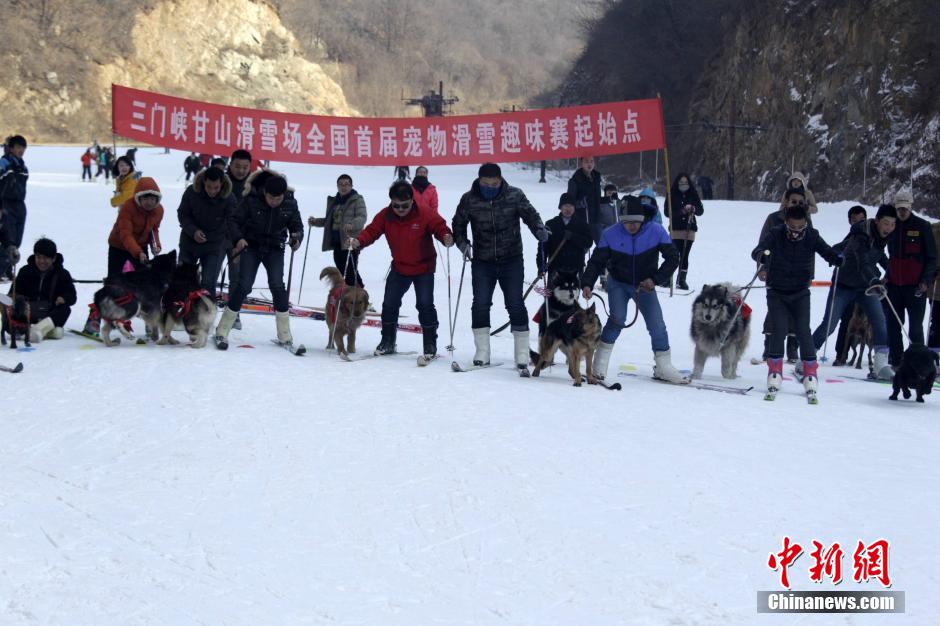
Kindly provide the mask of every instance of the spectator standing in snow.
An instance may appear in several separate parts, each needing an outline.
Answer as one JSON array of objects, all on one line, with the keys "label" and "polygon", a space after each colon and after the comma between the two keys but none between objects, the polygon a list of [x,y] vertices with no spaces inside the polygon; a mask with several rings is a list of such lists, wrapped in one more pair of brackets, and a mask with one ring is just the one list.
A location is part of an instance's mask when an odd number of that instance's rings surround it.
[{"label": "spectator standing in snow", "polygon": [[592,224],[598,220],[597,216],[601,195],[601,183],[602,175],[595,167],[595,160],[593,156],[584,156],[579,159],[579,168],[573,174],[569,180],[567,193],[574,199],[576,208],[575,216],[586,223]]},{"label": "spectator standing in snow", "polygon": [[[818,212],[817,206],[814,195],[808,186],[806,176],[798,171],[794,171],[788,180],[786,189],[782,198],[780,208],[781,213],[785,211],[787,207],[786,193],[791,189],[796,189],[801,190],[803,196],[807,207],[807,212],[809,216]],[[812,227],[812,222],[809,226]]]},{"label": "spectator standing in snow", "polygon": [[110,201],[111,206],[119,208],[129,199],[134,195],[137,182],[141,177],[141,173],[136,171],[132,161],[125,156],[117,158],[115,169],[115,191],[113,196]]},{"label": "spectator standing in snow", "polygon": [[671,220],[671,235],[674,244],[680,253],[680,261],[676,284],[679,289],[688,290],[687,277],[689,256],[698,228],[696,217],[701,216],[704,212],[703,204],[691,182],[690,175],[681,172],[674,180],[671,190],[671,203],[676,207],[676,211],[671,210],[669,197],[665,206],[665,216]]},{"label": "spectator standing in snow", "polygon": [[86,151],[82,154],[81,158],[82,168],[82,179],[83,183],[86,179],[89,181],[94,180],[91,171],[91,165],[93,158],[90,149],[86,149]]},{"label": "spectator standing in snow", "polygon": [[415,171],[415,175],[412,181],[412,185],[414,200],[418,207],[424,211],[431,211],[435,213],[439,213],[437,188],[428,180],[428,169],[423,166],[418,166]]},{"label": "spectator standing in snow", "polygon": [[181,229],[178,262],[200,266],[202,286],[214,301],[216,293],[216,283],[221,267],[225,244],[234,227],[236,204],[230,179],[218,168],[210,167],[197,174],[192,184],[184,191],[177,213]]},{"label": "spectator standing in snow", "polygon": [[[26,139],[20,135],[14,135],[8,139],[5,145],[5,154],[0,160],[0,209],[3,213],[5,226],[9,240],[18,249],[22,244],[27,215],[27,208],[25,202],[29,172],[23,158],[27,147]],[[12,269],[7,266],[5,274],[8,278],[13,279]]]},{"label": "spectator standing in snow", "polygon": [[[854,306],[848,306],[843,313],[840,319],[836,342],[836,348],[837,356],[832,366],[843,366],[846,364],[847,354],[846,336],[849,324],[854,310]],[[856,223],[867,219],[867,212],[863,206],[855,205],[848,210],[848,220],[850,228]],[[832,247],[842,253],[850,235],[847,235],[843,241]],[[833,277],[828,298],[832,298],[837,285],[835,272]]]},{"label": "spectator standing in snow", "polygon": [[[560,271],[576,274],[579,280],[584,270],[585,256],[590,249],[593,242],[588,225],[574,216],[576,208],[574,198],[567,193],[562,193],[559,200],[559,214],[544,224],[551,234],[546,242],[537,244],[536,264],[540,276],[548,271],[548,284],[552,283],[555,273]],[[554,255],[554,260],[548,261]]]},{"label": "spectator standing in snow", "polygon": [[[474,365],[481,366],[490,364],[490,312],[492,305],[492,296],[497,284],[501,286],[514,340],[515,363],[520,371],[528,375],[529,351],[529,318],[522,295],[524,278],[523,246],[519,221],[523,221],[538,241],[545,243],[550,235],[538,214],[521,189],[511,186],[503,179],[499,165],[495,163],[485,163],[478,169],[478,177],[460,200],[452,222],[455,242],[467,260],[472,259],[471,274],[473,297],[471,307],[472,327],[475,346]],[[472,244],[468,237],[468,225],[472,232]]]},{"label": "spectator standing in snow", "polygon": [[349,238],[358,236],[365,226],[367,219],[367,210],[364,198],[354,189],[352,177],[344,173],[337,178],[337,195],[328,197],[325,218],[310,217],[307,223],[311,226],[324,228],[322,251],[332,251],[335,265],[341,272],[345,272],[346,284],[352,286],[364,286],[358,271],[358,250],[349,250]]}]

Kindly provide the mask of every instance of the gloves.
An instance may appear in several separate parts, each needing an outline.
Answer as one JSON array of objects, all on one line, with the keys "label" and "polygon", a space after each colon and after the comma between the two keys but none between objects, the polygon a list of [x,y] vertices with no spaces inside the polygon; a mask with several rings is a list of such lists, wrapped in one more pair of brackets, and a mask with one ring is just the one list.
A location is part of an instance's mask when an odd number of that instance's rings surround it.
[{"label": "gloves", "polygon": [[460,250],[466,260],[470,260],[472,247],[469,241],[462,241],[457,244],[458,249]]},{"label": "gloves", "polygon": [[10,261],[12,265],[17,265],[21,259],[21,255],[16,245],[10,244],[7,249],[7,253]]},{"label": "gloves", "polygon": [[550,233],[548,229],[543,226],[538,228],[535,232],[535,236],[538,241],[544,243],[549,239]]},{"label": "gloves", "polygon": [[833,265],[840,268],[844,265],[845,261],[843,254],[839,253],[837,256],[836,261]]}]

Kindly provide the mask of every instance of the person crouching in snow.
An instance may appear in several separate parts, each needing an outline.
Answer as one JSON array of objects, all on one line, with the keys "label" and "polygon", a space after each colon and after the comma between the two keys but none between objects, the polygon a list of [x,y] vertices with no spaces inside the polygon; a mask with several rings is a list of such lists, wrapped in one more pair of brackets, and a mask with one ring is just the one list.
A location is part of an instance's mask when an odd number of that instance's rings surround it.
[{"label": "person crouching in snow", "polygon": [[[610,307],[610,315],[604,327],[599,345],[594,356],[593,370],[596,378],[606,378],[609,360],[614,344],[625,324],[630,301],[634,300],[642,315],[650,336],[655,359],[654,378],[677,384],[687,384],[691,379],[680,374],[672,364],[668,333],[655,288],[656,284],[667,283],[679,264],[679,254],[662,225],[655,222],[639,199],[628,195],[622,204],[621,223],[605,230],[591,256],[581,282],[584,298],[589,299],[598,276],[608,270],[607,289]],[[656,267],[660,254],[663,258],[662,266]]]},{"label": "person crouching in snow", "polygon": [[353,251],[370,245],[385,234],[392,256],[392,266],[387,278],[383,300],[381,341],[375,350],[376,355],[395,354],[398,316],[404,294],[414,284],[417,311],[423,334],[423,355],[429,359],[436,355],[438,318],[434,302],[434,275],[437,255],[432,241],[434,236],[447,247],[454,246],[452,233],[441,216],[429,207],[420,207],[415,201],[412,187],[407,181],[396,181],[389,190],[390,205],[381,210],[367,227],[355,238],[350,238],[348,248]]},{"label": "person crouching in snow", "polygon": [[61,339],[64,333],[63,328],[77,299],[74,283],[70,274],[63,266],[63,256],[59,254],[55,243],[47,238],[41,238],[34,243],[33,254],[19,271],[15,281],[15,293],[25,298],[29,305],[30,315],[30,341],[37,343],[47,338]]},{"label": "person crouching in snow", "polygon": [[264,265],[274,304],[278,343],[289,345],[293,343],[290,329],[288,293],[284,284],[284,256],[285,242],[296,252],[303,239],[303,225],[294,195],[283,176],[270,170],[264,169],[251,174],[246,184],[246,194],[235,213],[235,218],[230,224],[235,253],[241,255],[241,267],[238,285],[233,288],[217,327],[215,340],[217,348],[224,350],[228,348],[228,337],[245,298],[251,292],[259,267]]},{"label": "person crouching in snow", "polygon": [[[107,277],[120,276],[128,263],[136,271],[149,262],[148,245],[153,255],[159,255],[162,250],[159,235],[159,228],[162,222],[164,211],[161,202],[162,194],[155,180],[149,177],[143,177],[137,181],[134,194],[120,206],[117,218],[108,239]],[[83,333],[97,335],[100,327],[100,317],[96,307],[92,302]]]},{"label": "person crouching in snow", "polygon": [[822,239],[817,230],[808,225],[806,206],[796,205],[786,208],[784,224],[773,227],[762,239],[751,255],[754,260],[765,265],[758,275],[767,282],[767,301],[772,330],[767,350],[768,376],[768,390],[777,391],[782,383],[782,368],[788,319],[793,319],[793,330],[797,335],[802,362],[797,373],[803,377],[804,390],[816,393],[818,386],[816,352],[810,327],[810,284],[814,277],[815,255],[819,253],[830,265],[841,266],[843,258]]}]

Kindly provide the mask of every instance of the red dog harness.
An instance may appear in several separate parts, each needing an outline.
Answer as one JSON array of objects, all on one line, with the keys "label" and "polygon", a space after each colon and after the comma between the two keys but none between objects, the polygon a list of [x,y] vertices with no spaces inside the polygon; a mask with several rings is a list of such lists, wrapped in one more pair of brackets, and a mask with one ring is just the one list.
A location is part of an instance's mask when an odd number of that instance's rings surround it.
[{"label": "red dog harness", "polygon": [[329,293],[326,311],[327,321],[336,319],[338,307],[346,286],[345,282],[333,288]]},{"label": "red dog harness", "polygon": [[208,291],[204,289],[198,289],[200,290],[191,291],[184,300],[176,301],[172,302],[171,311],[172,315],[177,318],[182,318],[189,314],[192,308],[194,302],[204,296],[208,297],[209,295]]},{"label": "red dog harness", "polygon": [[740,313],[743,320],[745,321],[749,320],[752,310],[750,306],[745,303],[742,304],[742,300],[740,296],[732,296],[732,301],[736,307],[740,306]]}]

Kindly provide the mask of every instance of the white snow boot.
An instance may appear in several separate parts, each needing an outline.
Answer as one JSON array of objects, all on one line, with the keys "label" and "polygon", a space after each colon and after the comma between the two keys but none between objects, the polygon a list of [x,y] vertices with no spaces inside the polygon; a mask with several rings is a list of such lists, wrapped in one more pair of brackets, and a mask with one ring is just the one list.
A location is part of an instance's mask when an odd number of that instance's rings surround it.
[{"label": "white snow boot", "polygon": [[528,366],[530,359],[529,330],[523,331],[512,331],[514,342],[514,351],[515,361],[517,369],[528,371]]},{"label": "white snow boot", "polygon": [[473,331],[475,347],[475,352],[472,363],[476,366],[489,365],[490,361],[490,326],[483,328],[474,328]]},{"label": "white snow boot", "polygon": [[55,327],[46,338],[51,339],[57,340],[62,339],[64,335],[64,329],[61,327]]},{"label": "white snow boot", "polygon": [[614,345],[613,343],[607,343],[600,341],[597,348],[594,353],[592,368],[594,377],[600,380],[606,379],[609,361]]},{"label": "white snow boot", "polygon": [[288,311],[275,313],[276,320],[277,338],[278,341],[283,344],[293,344],[290,328],[290,316]]},{"label": "white snow boot", "polygon": [[880,380],[893,380],[894,374],[893,368],[888,364],[889,356],[889,351],[887,347],[876,347],[873,362],[873,373],[875,377]]},{"label": "white snow boot", "polygon": [[226,306],[224,308],[215,332],[215,343],[218,349],[224,350],[228,348],[228,336],[237,317],[237,313]]},{"label": "white snow boot", "polygon": [[30,325],[29,337],[31,343],[39,343],[48,336],[55,328],[54,322],[50,318],[46,317],[35,323]]},{"label": "white snow boot", "polygon": [[668,382],[675,384],[688,384],[690,380],[689,376],[684,376],[675,368],[671,362],[671,349],[666,351],[654,352],[655,365],[653,377]]}]

